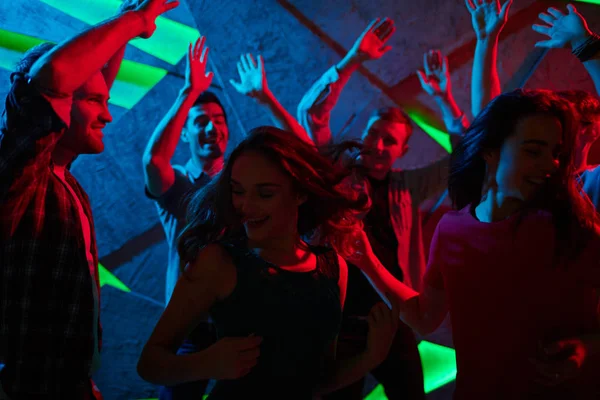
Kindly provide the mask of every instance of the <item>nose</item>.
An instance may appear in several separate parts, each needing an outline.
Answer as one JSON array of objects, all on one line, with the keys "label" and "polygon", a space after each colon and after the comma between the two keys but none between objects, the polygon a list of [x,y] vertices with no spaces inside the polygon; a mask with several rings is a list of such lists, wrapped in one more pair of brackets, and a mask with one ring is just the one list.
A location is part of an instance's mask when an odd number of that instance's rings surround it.
[{"label": "nose", "polygon": [[542,168],[544,176],[548,177],[549,176],[555,173],[558,169],[560,165],[559,160],[553,156],[546,159]]},{"label": "nose", "polygon": [[215,130],[215,125],[212,120],[210,120],[205,127],[205,132],[214,132]]},{"label": "nose", "polygon": [[111,114],[108,108],[108,106],[106,103],[99,117],[99,120],[105,124],[111,123],[113,119]]},{"label": "nose", "polygon": [[384,148],[383,139],[379,138],[378,138],[375,143],[375,149],[379,151],[382,151]]}]

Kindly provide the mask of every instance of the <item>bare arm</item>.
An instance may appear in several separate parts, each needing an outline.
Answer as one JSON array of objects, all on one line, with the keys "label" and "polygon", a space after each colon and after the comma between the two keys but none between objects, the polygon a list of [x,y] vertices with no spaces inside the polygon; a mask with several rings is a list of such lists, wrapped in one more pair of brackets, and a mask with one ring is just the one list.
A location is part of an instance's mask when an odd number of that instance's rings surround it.
[{"label": "bare arm", "polygon": [[175,102],[155,129],[146,147],[143,157],[145,180],[146,187],[151,195],[158,197],[166,192],[173,184],[175,177],[171,161],[177,146],[189,112],[198,96],[209,87],[213,76],[212,72],[206,74],[206,67],[208,59],[208,47],[204,48],[205,37],[200,37],[194,45],[189,45],[185,83]]},{"label": "bare arm", "polygon": [[188,355],[175,355],[179,346],[199,321],[199,317],[206,314],[214,303],[231,293],[236,283],[235,268],[218,245],[209,245],[200,251],[196,259],[178,281],[170,301],[143,350],[137,367],[138,373],[143,379],[155,384],[172,385],[206,379],[235,379],[247,374],[257,361],[261,339],[257,337],[237,338],[224,338],[202,351]]},{"label": "bare arm", "polygon": [[[550,39],[536,43],[536,47],[553,48],[569,48],[573,50],[585,43],[588,39],[594,35],[589,28],[585,19],[576,9],[572,4],[567,5],[567,15],[554,7],[549,8],[546,13],[540,14],[540,18],[546,25],[533,25],[533,30],[549,37]],[[583,64],[593,81],[597,92],[600,96],[600,50],[592,58],[584,62]]]},{"label": "bare arm", "polygon": [[333,143],[333,137],[329,126],[330,116],[345,85],[352,75],[364,61],[377,59],[390,50],[391,46],[384,45],[395,30],[394,22],[387,18],[382,21],[378,18],[372,22],[360,36],[346,55],[335,67],[335,71],[329,70],[312,86],[299,103],[297,112],[298,120],[307,132],[317,147],[324,147]]},{"label": "bare arm", "polygon": [[501,94],[501,88],[497,68],[498,38],[507,20],[512,0],[506,0],[501,6],[499,0],[486,0],[482,2],[475,0],[466,0],[467,7],[472,17],[472,23],[477,39],[473,65],[471,89],[472,93],[472,109],[473,117],[476,117],[491,100]]},{"label": "bare arm", "polygon": [[[374,306],[370,313],[368,318],[369,326],[369,332],[367,340],[367,349],[355,356],[343,359],[335,359],[331,373],[327,378],[326,382],[321,385],[317,390],[317,394],[324,394],[329,393],[349,385],[361,379],[374,368],[380,364],[387,356],[397,329],[398,323],[398,310],[396,302],[392,302],[392,309],[388,308],[384,303],[380,303]],[[340,257],[340,288],[342,300],[342,305],[345,297],[347,277],[347,263]],[[335,343],[332,351],[335,353]]]},{"label": "bare arm", "polygon": [[69,95],[86,82],[95,72],[100,71],[110,58],[130,40],[138,36],[150,37],[155,29],[155,19],[161,14],[177,6],[177,1],[167,3],[163,0],[146,0],[134,11],[127,12],[88,29],[71,39],[60,44],[43,56],[32,66],[30,74],[33,80],[40,86],[53,93],[64,95]]},{"label": "bare arm", "polygon": [[424,91],[430,95],[434,99],[441,111],[447,131],[451,134],[462,134],[468,126],[468,121],[461,110],[456,103],[453,97],[450,74],[447,57],[443,56],[439,50],[431,50],[424,54],[424,69],[416,72]]},{"label": "bare arm", "polygon": [[277,99],[268,86],[263,57],[259,54],[257,63],[251,54],[240,55],[240,60],[237,64],[237,68],[241,82],[230,80],[230,83],[236,91],[243,95],[253,98],[262,106],[266,107],[270,112],[273,121],[275,125],[294,134],[303,140],[312,144],[312,142],[304,129],[297,121],[281,104]]}]

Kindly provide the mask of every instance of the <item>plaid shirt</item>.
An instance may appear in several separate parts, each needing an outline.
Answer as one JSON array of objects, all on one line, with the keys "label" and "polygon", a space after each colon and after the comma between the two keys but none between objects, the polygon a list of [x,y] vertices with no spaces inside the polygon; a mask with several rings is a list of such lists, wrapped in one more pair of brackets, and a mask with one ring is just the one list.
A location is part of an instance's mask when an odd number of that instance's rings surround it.
[{"label": "plaid shirt", "polygon": [[[22,75],[14,74],[14,82],[8,95],[0,126],[0,363],[6,364],[0,373],[1,388],[12,398],[75,398],[88,383],[94,343],[93,320],[94,310],[93,281],[86,255],[80,219],[74,200],[65,186],[52,171],[51,154],[69,122],[71,98],[58,98],[44,94]],[[88,197],[73,176],[66,170],[65,178],[78,197],[89,220],[96,279],[98,285],[97,253],[92,215]],[[102,330],[98,328],[98,341]]]}]

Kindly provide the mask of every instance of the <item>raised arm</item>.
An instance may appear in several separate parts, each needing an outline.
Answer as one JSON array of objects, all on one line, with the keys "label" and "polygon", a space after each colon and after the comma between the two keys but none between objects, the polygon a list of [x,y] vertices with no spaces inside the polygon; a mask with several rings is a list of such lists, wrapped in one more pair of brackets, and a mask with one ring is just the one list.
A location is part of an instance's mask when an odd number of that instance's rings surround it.
[{"label": "raised arm", "polygon": [[365,61],[378,59],[392,48],[385,44],[395,30],[394,22],[388,18],[382,21],[377,17],[365,30],[359,37],[343,59],[328,71],[312,86],[299,103],[297,113],[297,119],[304,128],[317,147],[321,147],[333,144],[333,139],[329,124],[331,112],[335,106],[344,87],[355,70]]},{"label": "raised arm", "polygon": [[585,19],[576,9],[571,3],[567,7],[567,15],[555,8],[549,8],[546,13],[541,13],[539,17],[546,25],[533,25],[533,30],[549,37],[548,40],[537,42],[535,47],[554,48],[570,48],[573,52],[583,63],[594,83],[597,92],[600,96],[600,36],[592,32],[589,28]]},{"label": "raised arm", "polygon": [[398,305],[400,318],[415,331],[422,335],[426,335],[432,332],[440,326],[448,311],[445,293],[439,265],[442,261],[438,255],[439,249],[438,244],[439,226],[434,235],[431,245],[427,272],[421,293],[415,291],[395,278],[379,261],[373,251],[366,234],[363,232],[357,243],[360,243],[360,248],[352,262],[360,268],[383,299],[395,300]]},{"label": "raised arm", "polygon": [[424,69],[417,72],[423,90],[435,100],[441,111],[447,131],[451,134],[461,134],[469,127],[469,122],[462,111],[458,106],[455,101],[452,93],[451,80],[447,57],[443,56],[439,50],[431,50],[424,54]]},{"label": "raised arm", "polygon": [[206,72],[209,48],[204,46],[205,38],[201,36],[193,46],[189,45],[188,52],[185,82],[175,102],[155,129],[146,147],[143,157],[143,162],[146,188],[152,196],[158,197],[165,193],[174,183],[175,176],[171,161],[174,154],[189,112],[198,96],[209,88],[214,74]]},{"label": "raised arm", "polygon": [[260,105],[265,107],[270,111],[273,122],[280,128],[293,133],[306,142],[312,143],[306,132],[293,116],[283,107],[268,87],[268,84],[262,55],[258,55],[258,64],[250,53],[240,56],[237,66],[240,82],[230,80],[230,83],[238,93],[255,99]]},{"label": "raised arm", "polygon": [[206,315],[214,303],[225,298],[235,287],[236,277],[235,268],[226,257],[224,250],[217,245],[209,245],[200,251],[196,259],[186,270],[179,280],[167,307],[161,316],[152,334],[144,348],[137,366],[138,374],[145,380],[155,384],[168,386],[205,379],[237,379],[247,374],[256,363],[260,352],[258,347],[262,339],[258,337],[224,338],[202,351],[187,355],[177,355],[176,351],[187,336],[197,324],[200,316]]},{"label": "raised arm", "polygon": [[60,44],[39,59],[32,67],[30,74],[34,82],[51,93],[69,96],[96,72],[101,70],[106,63],[130,40],[138,36],[145,38],[151,37],[156,28],[155,21],[158,16],[178,5],[177,1],[168,2],[164,0],[146,0],[133,11],[127,12],[88,29],[71,39]]},{"label": "raised arm", "polygon": [[472,17],[472,23],[477,39],[473,63],[471,90],[472,111],[473,117],[477,116],[493,98],[501,94],[501,88],[497,68],[498,38],[507,20],[512,0],[506,0],[501,6],[499,0],[466,0],[466,5]]}]

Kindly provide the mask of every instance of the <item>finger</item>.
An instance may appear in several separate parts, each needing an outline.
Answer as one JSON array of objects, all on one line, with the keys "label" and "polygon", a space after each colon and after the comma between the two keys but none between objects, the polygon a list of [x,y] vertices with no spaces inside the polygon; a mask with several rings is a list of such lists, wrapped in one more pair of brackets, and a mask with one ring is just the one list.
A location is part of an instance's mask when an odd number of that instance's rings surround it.
[{"label": "finger", "polygon": [[532,29],[537,32],[543,34],[547,36],[551,36],[550,31],[551,28],[547,26],[543,25],[534,24],[533,26],[532,24]]},{"label": "finger", "polygon": [[240,83],[236,82],[232,79],[230,79],[229,82],[234,88],[235,90],[239,92],[241,89]]},{"label": "finger", "polygon": [[199,60],[201,51],[204,45],[205,38],[204,36],[200,36],[197,40],[194,49],[194,57]]},{"label": "finger", "polygon": [[380,18],[375,18],[377,19],[372,20],[365,30],[364,29],[363,34],[367,34],[366,33],[371,31],[372,33],[376,29],[376,25],[380,22]]},{"label": "finger", "polygon": [[379,49],[379,51],[382,55],[386,53],[393,48],[391,47],[393,46],[387,45],[389,46],[385,46]]},{"label": "finger", "polygon": [[443,58],[442,56],[442,72],[445,74],[447,74],[449,70],[448,63],[448,58],[444,56]]},{"label": "finger", "polygon": [[245,55],[243,55],[239,58],[241,59],[242,66],[244,70],[244,71],[248,72],[251,68]]},{"label": "finger", "polygon": [[262,337],[253,336],[252,337],[242,338],[236,338],[235,342],[232,345],[236,350],[240,352],[245,350],[249,350],[255,348],[260,345],[261,341],[262,343]]},{"label": "finger", "polygon": [[556,8],[552,7],[551,7],[547,10],[549,14],[550,14],[555,18],[557,19],[561,18],[565,16],[561,11]]},{"label": "finger", "polygon": [[173,2],[166,3],[163,7],[163,13],[175,8],[180,5],[179,1],[171,1]]},{"label": "finger", "polygon": [[192,43],[190,42],[188,46],[188,62],[187,64],[189,69],[189,67],[193,58],[192,53]]},{"label": "finger", "polygon": [[550,25],[552,27],[556,20],[552,15],[546,13],[540,13],[538,17],[543,21]]},{"label": "finger", "polygon": [[261,54],[260,56],[259,54],[258,59],[258,66],[260,70],[264,77],[265,73],[264,64],[264,60]]},{"label": "finger", "polygon": [[383,34],[388,28],[391,22],[391,20],[390,19],[386,17],[379,23],[376,26],[373,30],[373,34],[377,36],[380,40]]},{"label": "finger", "polygon": [[555,40],[548,40],[546,41],[542,41],[535,43],[534,47],[545,48],[558,48],[562,47],[560,43],[561,42],[559,42]]},{"label": "finger", "polygon": [[429,51],[424,54],[424,69],[426,76],[430,76],[432,74],[431,65],[431,58],[430,51]]},{"label": "finger", "polygon": [[428,86],[427,78],[425,74],[422,70],[417,70],[417,75],[419,79],[421,85],[424,90],[425,90]]},{"label": "finger", "polygon": [[252,361],[257,359],[260,355],[260,348],[257,347],[252,349],[248,350],[241,351],[238,356],[240,361],[247,362]]},{"label": "finger", "polygon": [[205,47],[202,52],[200,59],[200,62],[204,64],[206,64],[208,59],[208,56],[210,48],[209,47]]},{"label": "finger", "polygon": [[212,80],[214,76],[213,72],[209,72],[205,74],[205,78],[207,80],[209,87],[212,82]]},{"label": "finger", "polygon": [[510,10],[510,8],[513,2],[513,0],[507,0],[502,6],[500,10],[500,15],[502,19],[507,20],[508,14]]},{"label": "finger", "polygon": [[577,12],[577,10],[574,5],[570,4],[568,4],[567,7],[568,13],[571,14],[576,14]]},{"label": "finger", "polygon": [[392,21],[390,23],[385,31],[382,35],[381,38],[382,42],[386,42],[396,30],[396,28]]},{"label": "finger", "polygon": [[256,69],[257,65],[252,55],[253,54],[247,53],[249,54],[246,54],[248,64],[249,64],[252,69]]},{"label": "finger", "polygon": [[237,67],[238,73],[240,76],[240,78],[244,76],[245,72],[245,71],[241,62],[237,62]]},{"label": "finger", "polygon": [[471,12],[475,11],[475,4],[470,0],[465,0],[465,2],[467,9]]},{"label": "finger", "polygon": [[442,62],[441,57],[442,59],[440,50],[433,50],[432,53],[432,60],[433,68],[436,69],[436,70],[441,68],[441,66]]}]

